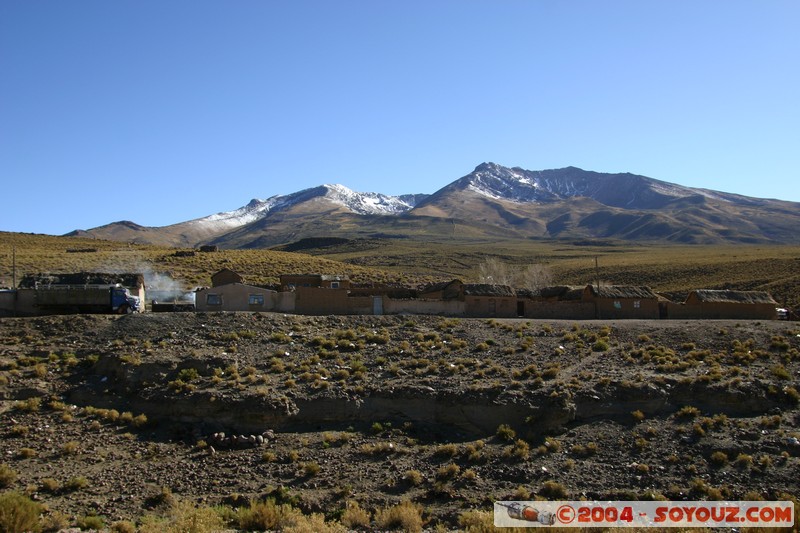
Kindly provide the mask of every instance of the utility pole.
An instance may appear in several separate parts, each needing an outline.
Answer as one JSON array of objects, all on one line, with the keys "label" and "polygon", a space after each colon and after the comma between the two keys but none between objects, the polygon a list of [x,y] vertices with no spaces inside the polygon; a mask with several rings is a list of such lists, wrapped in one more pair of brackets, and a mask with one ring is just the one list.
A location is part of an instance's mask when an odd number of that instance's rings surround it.
[{"label": "utility pole", "polygon": [[595,256],[595,272],[596,278],[597,292],[599,293],[600,286],[599,267],[598,260],[598,256]]},{"label": "utility pole", "polygon": [[12,247],[12,288],[16,290],[17,286],[16,277],[16,246]]}]

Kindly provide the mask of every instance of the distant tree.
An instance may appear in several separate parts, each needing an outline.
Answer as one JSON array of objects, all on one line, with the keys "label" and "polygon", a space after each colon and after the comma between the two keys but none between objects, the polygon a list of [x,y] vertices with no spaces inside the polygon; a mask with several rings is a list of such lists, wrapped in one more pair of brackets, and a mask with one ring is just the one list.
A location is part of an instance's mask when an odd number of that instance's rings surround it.
[{"label": "distant tree", "polygon": [[481,282],[496,285],[513,285],[513,277],[508,266],[495,257],[491,257],[486,259],[478,265],[478,274]]},{"label": "distant tree", "polygon": [[506,285],[518,288],[524,288],[532,290],[537,290],[552,285],[553,281],[553,275],[549,266],[536,263],[523,268],[507,264],[494,257],[489,257],[478,265],[478,274],[481,282],[498,285]]},{"label": "distant tree", "polygon": [[531,264],[520,273],[520,277],[517,282],[518,287],[524,288],[534,291],[553,285],[554,276],[549,266],[542,264]]}]

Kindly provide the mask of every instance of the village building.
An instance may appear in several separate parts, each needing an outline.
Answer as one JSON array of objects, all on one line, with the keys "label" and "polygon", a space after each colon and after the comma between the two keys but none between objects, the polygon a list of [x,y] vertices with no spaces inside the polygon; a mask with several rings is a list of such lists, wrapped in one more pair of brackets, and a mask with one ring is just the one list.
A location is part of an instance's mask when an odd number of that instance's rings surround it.
[{"label": "village building", "polygon": [[425,286],[417,291],[417,298],[427,300],[451,300],[463,298],[463,282],[457,279],[451,280],[453,281],[436,283]]},{"label": "village building", "polygon": [[659,297],[649,287],[635,286],[624,286],[602,285],[598,287],[594,285],[587,285],[583,291],[581,301],[589,303],[593,303],[595,307],[595,318],[600,319],[656,319],[660,318],[659,303]]},{"label": "village building", "polygon": [[550,286],[536,290],[522,289],[517,289],[518,305],[523,312],[520,316],[536,319],[554,319],[583,320],[594,319],[596,315],[594,302],[586,302],[582,301],[585,286]]},{"label": "village building", "polygon": [[312,274],[285,274],[280,276],[281,291],[291,291],[301,287],[312,288],[343,289],[350,289],[350,281],[347,276]]},{"label": "village building", "polygon": [[202,311],[290,311],[284,302],[285,298],[281,297],[278,292],[267,288],[238,283],[231,283],[198,289],[195,293],[195,310]]},{"label": "village building", "polygon": [[753,319],[776,320],[778,304],[768,292],[760,291],[714,290],[704,289],[690,291],[685,301],[681,304],[673,303],[668,306],[668,318],[683,319],[701,318],[706,319]]},{"label": "village building", "polygon": [[244,284],[244,278],[238,273],[230,269],[225,268],[217,272],[211,276],[212,287],[216,287],[229,284]]},{"label": "village building", "polygon": [[519,309],[516,292],[510,286],[485,284],[463,284],[462,288],[463,298],[465,305],[465,315],[469,317],[497,317],[510,318],[524,316],[524,307]]}]

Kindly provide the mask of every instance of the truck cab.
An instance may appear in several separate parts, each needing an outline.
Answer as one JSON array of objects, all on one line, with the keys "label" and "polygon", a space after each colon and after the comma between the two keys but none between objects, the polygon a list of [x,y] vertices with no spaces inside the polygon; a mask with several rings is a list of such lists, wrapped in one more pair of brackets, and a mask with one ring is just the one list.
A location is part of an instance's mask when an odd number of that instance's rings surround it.
[{"label": "truck cab", "polygon": [[140,312],[142,311],[139,297],[132,295],[128,289],[119,285],[118,285],[111,288],[111,304],[113,312],[124,313],[129,313]]}]

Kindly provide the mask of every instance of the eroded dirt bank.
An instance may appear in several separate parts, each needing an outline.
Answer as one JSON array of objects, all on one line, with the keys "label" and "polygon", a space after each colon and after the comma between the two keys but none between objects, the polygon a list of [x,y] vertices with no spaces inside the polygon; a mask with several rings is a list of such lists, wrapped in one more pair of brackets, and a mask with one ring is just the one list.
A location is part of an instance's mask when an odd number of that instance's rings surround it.
[{"label": "eroded dirt bank", "polygon": [[[730,321],[683,322],[657,321],[585,322],[447,319],[436,317],[306,317],[250,313],[90,316],[0,320],[3,462],[18,474],[10,487],[28,492],[54,510],[74,518],[92,512],[112,520],[133,520],[157,510],[156,498],[166,486],[178,499],[207,504],[234,503],[269,495],[291,501],[304,510],[338,517],[349,499],[371,510],[406,498],[423,504],[428,525],[456,526],[459,514],[468,509],[490,509],[493,499],[557,498],[773,498],[785,492],[797,497],[800,466],[800,327],[793,323]],[[73,487],[74,478],[84,478],[83,486]]]}]

